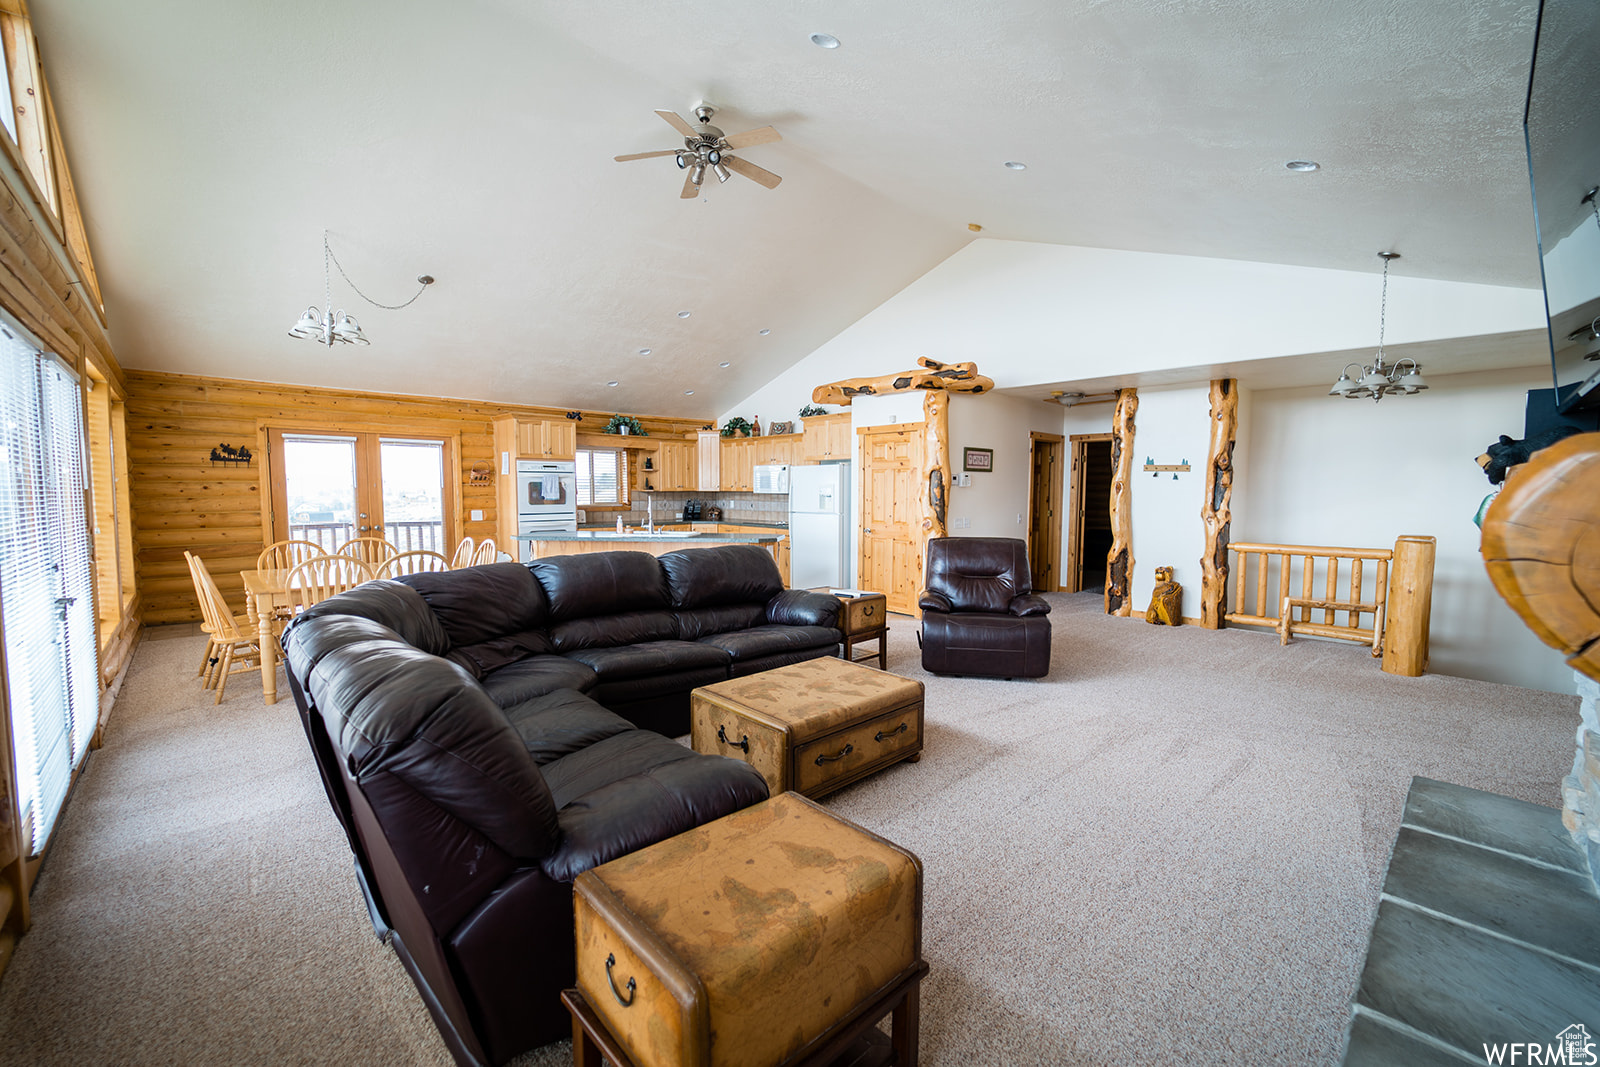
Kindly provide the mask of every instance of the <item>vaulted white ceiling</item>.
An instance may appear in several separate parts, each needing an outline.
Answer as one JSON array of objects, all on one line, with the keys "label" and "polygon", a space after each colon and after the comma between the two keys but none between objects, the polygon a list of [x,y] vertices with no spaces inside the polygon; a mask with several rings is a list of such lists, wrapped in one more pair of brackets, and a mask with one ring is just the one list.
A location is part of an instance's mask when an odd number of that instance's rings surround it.
[{"label": "vaulted white ceiling", "polygon": [[[692,4],[637,0],[279,1],[33,0],[31,6],[94,246],[117,355],[126,366],[264,380],[665,414],[710,415],[758,388],[966,244],[976,222],[988,237],[1373,271],[1378,249],[1397,248],[1415,276],[1518,286],[1539,285],[1520,128],[1536,5],[1532,0],[1355,0],[1311,6],[1272,0],[1014,0],[1005,3],[706,0]],[[737,176],[688,202],[670,157],[617,164],[610,157],[682,144],[653,108],[689,113],[702,99],[721,108],[715,122],[730,133],[771,122],[785,140],[739,153],[785,178],[772,192]],[[333,302],[357,315],[373,344],[325,349],[285,333],[308,303],[322,303],[322,229],[357,286],[383,304],[407,299],[424,271],[438,281],[405,311],[373,310],[334,274]],[[1321,162],[1316,174],[1283,169],[1295,157]],[[814,47],[812,31],[838,36],[839,49]]]}]

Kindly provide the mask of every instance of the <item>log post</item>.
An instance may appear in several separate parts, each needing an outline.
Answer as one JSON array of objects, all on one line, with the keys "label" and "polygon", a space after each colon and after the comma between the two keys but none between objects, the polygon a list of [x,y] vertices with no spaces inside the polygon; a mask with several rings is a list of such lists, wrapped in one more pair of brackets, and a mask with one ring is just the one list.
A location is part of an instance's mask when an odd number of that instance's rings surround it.
[{"label": "log post", "polygon": [[948,411],[950,394],[944,390],[926,392],[923,399],[925,430],[925,460],[926,478],[925,513],[923,521],[924,540],[946,536],[948,495],[951,478]]},{"label": "log post", "polygon": [[1226,627],[1226,588],[1228,576],[1228,548],[1231,520],[1232,455],[1237,433],[1237,380],[1220,378],[1210,383],[1210,442],[1206,473],[1206,494],[1201,513],[1205,532],[1205,551],[1201,559],[1202,579],[1200,594],[1201,624],[1204,628],[1217,629]]},{"label": "log post", "polygon": [[1401,536],[1395,543],[1387,601],[1388,618],[1383,645],[1382,670],[1388,673],[1414,677],[1423,674],[1428,662],[1431,601],[1436,544],[1435,538],[1430,536]]},{"label": "log post", "polygon": [[1110,503],[1113,543],[1107,557],[1107,575],[1104,598],[1105,614],[1131,616],[1131,586],[1134,563],[1131,547],[1132,506],[1130,487],[1134,464],[1135,416],[1139,402],[1135,388],[1117,390],[1117,405],[1114,414],[1112,448],[1113,477],[1110,492]]}]

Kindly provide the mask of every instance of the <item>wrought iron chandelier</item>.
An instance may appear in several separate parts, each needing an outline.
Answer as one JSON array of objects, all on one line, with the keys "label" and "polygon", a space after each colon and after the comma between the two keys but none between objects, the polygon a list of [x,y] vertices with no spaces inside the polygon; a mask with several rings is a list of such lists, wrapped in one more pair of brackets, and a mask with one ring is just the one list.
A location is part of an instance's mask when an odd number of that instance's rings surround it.
[{"label": "wrought iron chandelier", "polygon": [[343,309],[333,310],[331,299],[331,266],[339,269],[342,276],[356,294],[373,306],[388,310],[398,310],[414,302],[434,279],[431,275],[419,275],[417,279],[421,287],[413,297],[400,305],[384,305],[369,298],[351,281],[331,251],[327,230],[324,230],[325,306],[320,312],[315,305],[309,306],[289,332],[290,336],[311,339],[331,347],[336,343],[369,344],[356,320]]},{"label": "wrought iron chandelier", "polygon": [[[1364,365],[1352,362],[1347,364],[1328,394],[1350,398],[1372,398],[1376,403],[1386,394],[1411,395],[1429,388],[1420,373],[1420,365],[1407,356],[1392,364],[1385,364],[1383,344],[1386,324],[1387,279],[1390,261],[1401,257],[1399,253],[1379,252],[1383,265],[1382,298],[1380,308],[1380,338],[1377,352],[1372,364]],[[1353,366],[1360,370],[1360,379],[1352,379],[1347,372]]]}]

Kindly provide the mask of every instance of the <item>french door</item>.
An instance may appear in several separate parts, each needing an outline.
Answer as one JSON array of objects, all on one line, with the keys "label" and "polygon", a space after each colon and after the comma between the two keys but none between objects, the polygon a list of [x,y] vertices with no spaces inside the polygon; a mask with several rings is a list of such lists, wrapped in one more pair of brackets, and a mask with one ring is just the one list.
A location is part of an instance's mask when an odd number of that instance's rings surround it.
[{"label": "french door", "polygon": [[451,495],[445,492],[445,472],[450,468],[450,441],[439,438],[269,428],[273,538],[313,541],[330,553],[354,537],[384,537],[402,551],[425,548],[448,556],[455,527]]},{"label": "french door", "polygon": [[98,724],[99,689],[93,571],[86,513],[81,384],[75,374],[8,327],[0,325],[0,613],[3,617],[5,678],[16,779],[18,813],[29,832],[25,841],[34,855],[42,851],[63,805],[74,773],[87,752]]}]

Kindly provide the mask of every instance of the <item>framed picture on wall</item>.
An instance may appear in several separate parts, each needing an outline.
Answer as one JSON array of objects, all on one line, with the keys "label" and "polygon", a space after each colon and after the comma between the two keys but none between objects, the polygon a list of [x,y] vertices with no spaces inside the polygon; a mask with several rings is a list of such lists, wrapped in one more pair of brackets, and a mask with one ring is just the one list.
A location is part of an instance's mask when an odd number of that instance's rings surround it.
[{"label": "framed picture on wall", "polygon": [[972,448],[963,448],[963,471],[972,471],[991,472],[993,468],[993,448]]}]

